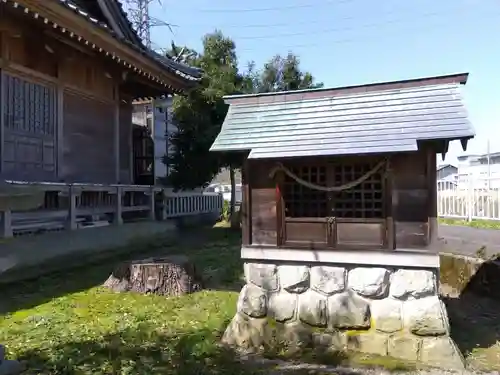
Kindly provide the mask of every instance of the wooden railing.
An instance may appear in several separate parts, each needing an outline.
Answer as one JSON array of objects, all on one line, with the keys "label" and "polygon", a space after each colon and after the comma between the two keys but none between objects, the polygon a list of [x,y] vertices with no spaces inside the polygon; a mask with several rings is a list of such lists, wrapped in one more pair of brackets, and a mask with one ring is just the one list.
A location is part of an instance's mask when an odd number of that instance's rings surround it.
[{"label": "wooden railing", "polygon": [[43,194],[43,202],[39,208],[27,211],[18,212],[3,208],[0,230],[0,237],[10,237],[19,235],[66,230],[72,230],[113,224],[120,225],[127,221],[148,220],[166,220],[186,216],[209,214],[220,215],[222,211],[223,201],[222,195],[217,193],[187,192],[174,193],[169,189],[151,186],[131,185],[66,184],[58,183],[30,183],[15,181],[8,181],[9,185],[23,187]]}]

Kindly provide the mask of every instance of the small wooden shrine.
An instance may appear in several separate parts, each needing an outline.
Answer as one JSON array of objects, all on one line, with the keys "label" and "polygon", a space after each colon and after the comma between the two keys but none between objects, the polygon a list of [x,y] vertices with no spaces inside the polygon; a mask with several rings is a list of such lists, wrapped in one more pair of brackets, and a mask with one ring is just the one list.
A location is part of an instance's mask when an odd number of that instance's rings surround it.
[{"label": "small wooden shrine", "polygon": [[[241,253],[245,263],[246,284],[240,295],[237,314],[224,336],[226,342],[235,345],[259,342],[268,337],[242,337],[242,331],[255,336],[255,326],[274,319],[272,338],[278,324],[287,332],[297,326],[317,327],[305,335],[313,342],[319,327],[325,328],[340,350],[347,349],[447,366],[462,366],[461,357],[449,336],[449,328],[444,306],[438,296],[437,210],[436,154],[446,154],[450,141],[460,140],[464,149],[474,133],[461,99],[461,91],[468,74],[453,75],[350,87],[250,95],[228,96],[226,100],[230,107],[221,131],[212,147],[212,151],[239,152],[245,160],[243,170],[243,240]],[[363,331],[356,348],[351,347],[352,330]]]}]

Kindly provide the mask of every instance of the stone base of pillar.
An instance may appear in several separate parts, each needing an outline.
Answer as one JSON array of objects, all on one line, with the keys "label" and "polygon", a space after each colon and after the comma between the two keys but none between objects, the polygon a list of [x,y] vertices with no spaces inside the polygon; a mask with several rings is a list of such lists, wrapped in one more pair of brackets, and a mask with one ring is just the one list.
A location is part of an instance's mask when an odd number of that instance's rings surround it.
[{"label": "stone base of pillar", "polygon": [[438,269],[399,269],[368,266],[322,265],[308,266],[304,265],[267,263],[245,263],[246,284],[240,293],[236,315],[227,328],[223,337],[223,343],[249,351],[258,351],[285,344],[288,348],[315,347],[334,352],[347,352],[352,351],[390,357],[413,363],[450,369],[464,369],[464,359],[450,336],[450,329],[446,308],[438,295]]}]

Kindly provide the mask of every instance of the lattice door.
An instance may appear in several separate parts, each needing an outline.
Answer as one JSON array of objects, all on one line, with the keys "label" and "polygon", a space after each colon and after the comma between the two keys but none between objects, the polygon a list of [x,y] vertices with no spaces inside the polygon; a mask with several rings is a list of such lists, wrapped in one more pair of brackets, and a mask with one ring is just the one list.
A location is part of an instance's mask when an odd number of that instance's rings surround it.
[{"label": "lattice door", "polygon": [[[282,242],[283,246],[289,246],[313,248],[344,248],[359,247],[382,248],[386,245],[386,222],[384,208],[384,183],[383,170],[373,174],[363,182],[351,188],[338,192],[327,192],[307,187],[299,183],[287,175],[282,183],[283,211],[281,222]],[[301,179],[319,186],[341,186],[356,180],[374,168],[377,163],[366,162],[349,164],[343,163],[335,163],[320,165],[312,165],[288,166],[289,170]]]}]

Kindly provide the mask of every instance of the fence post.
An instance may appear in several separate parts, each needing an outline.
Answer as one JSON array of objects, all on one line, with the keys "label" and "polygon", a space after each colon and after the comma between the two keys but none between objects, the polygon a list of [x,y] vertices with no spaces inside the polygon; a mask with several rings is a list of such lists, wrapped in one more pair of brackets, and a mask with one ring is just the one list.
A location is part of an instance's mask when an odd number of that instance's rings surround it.
[{"label": "fence post", "polygon": [[123,225],[122,208],[123,201],[122,203],[123,190],[121,186],[117,186],[116,189],[116,203],[114,220],[114,224],[117,225]]},{"label": "fence post", "polygon": [[473,210],[474,190],[473,181],[469,173],[468,178],[467,201],[467,221],[471,223],[473,215]]},{"label": "fence post", "polygon": [[77,204],[76,200],[77,196],[75,189],[73,186],[69,186],[68,207],[67,228],[69,230],[76,230],[77,228],[77,223],[76,219],[77,217],[76,212],[77,208]]},{"label": "fence post", "polygon": [[1,237],[5,238],[9,238],[13,237],[12,218],[12,214],[11,210],[7,210],[2,212],[1,213],[2,222],[1,233]]},{"label": "fence post", "polygon": [[150,194],[150,198],[149,202],[150,208],[149,215],[149,219],[153,221],[156,219],[155,206],[155,188],[153,187],[151,187]]}]

